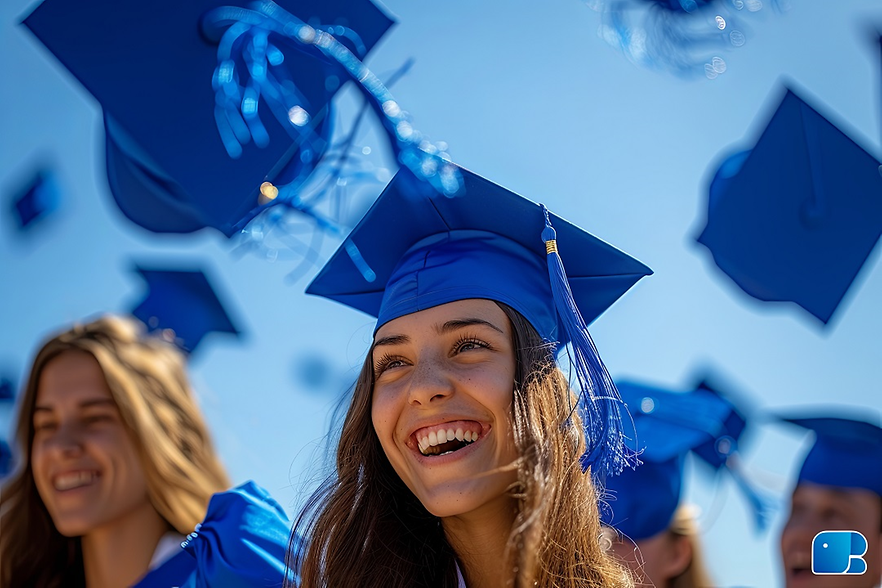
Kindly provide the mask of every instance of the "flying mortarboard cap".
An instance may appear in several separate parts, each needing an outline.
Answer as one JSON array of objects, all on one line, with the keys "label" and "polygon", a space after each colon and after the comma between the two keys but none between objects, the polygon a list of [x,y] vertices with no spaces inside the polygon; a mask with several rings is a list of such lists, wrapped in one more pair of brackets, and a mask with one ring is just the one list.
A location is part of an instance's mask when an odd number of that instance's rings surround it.
[{"label": "flying mortarboard cap", "polygon": [[744,422],[732,418],[735,408],[717,393],[703,387],[691,392],[674,392],[636,383],[620,381],[616,384],[633,420],[631,425],[624,411],[625,433],[632,441],[643,463],[633,470],[626,470],[619,476],[608,481],[607,490],[612,492],[612,500],[600,510],[604,521],[635,541],[652,537],[669,527],[680,500],[685,455],[692,451],[714,468],[721,468],[734,451],[744,426]]},{"label": "flying mortarboard cap", "polygon": [[12,400],[15,396],[14,387],[11,379],[4,377],[0,377],[0,401]]},{"label": "flying mortarboard cap", "polygon": [[47,169],[38,170],[13,199],[12,204],[13,217],[19,230],[28,230],[55,211],[59,204],[59,193],[58,186],[53,173]]},{"label": "flying mortarboard cap", "polygon": [[866,489],[882,496],[882,429],[877,425],[861,420],[834,417],[796,418],[780,417],[782,421],[794,424],[815,433],[815,442],[804,459],[798,477],[798,483],[805,482],[834,487]]},{"label": "flying mortarboard cap", "polygon": [[166,270],[147,269],[136,265],[136,269],[147,282],[148,295],[131,313],[146,324],[151,331],[168,329],[173,332],[175,342],[188,353],[194,351],[204,336],[210,332],[226,332],[238,336],[239,332],[233,324],[212,286],[202,271]]},{"label": "flying mortarboard cap", "polygon": [[[544,208],[466,170],[460,169],[464,197],[444,198],[419,189],[410,175],[398,173],[307,289],[307,293],[323,296],[378,317],[377,328],[396,318],[442,304],[470,298],[489,299],[507,304],[523,315],[544,339],[562,346],[572,341],[573,368],[581,388],[589,451],[581,458],[583,468],[592,467],[592,473],[599,482],[608,474],[620,472],[627,458],[621,445],[618,394],[592,343],[585,327],[641,278],[652,273],[646,266],[581,229],[553,215]],[[565,257],[568,270],[564,273],[562,261]]]},{"label": "flying mortarboard cap", "polygon": [[[108,177],[114,197],[126,216],[147,229],[160,232],[190,232],[209,225],[231,236],[237,223],[257,206],[260,185],[265,181],[281,184],[306,160],[314,161],[321,154],[307,153],[279,124],[266,124],[266,145],[259,149],[246,148],[237,159],[231,159],[219,134],[215,116],[216,96],[211,77],[218,64],[218,44],[205,37],[199,27],[205,13],[220,6],[241,4],[241,0],[198,0],[189,2],[125,0],[95,0],[73,3],[60,0],[46,0],[23,21],[46,46],[100,102],[104,110]],[[342,42],[351,44],[362,58],[379,40],[393,22],[369,0],[280,0],[279,4],[308,23],[327,25],[356,33],[339,35]],[[295,49],[285,53],[283,65],[293,81],[309,119],[310,132],[324,141],[330,136],[331,121],[328,112],[330,100],[345,78],[331,61],[321,60]]]},{"label": "flying mortarboard cap", "polygon": [[793,92],[788,91],[752,150],[736,154],[723,163],[711,184],[706,226],[697,240],[710,250],[717,265],[748,294],[763,301],[793,301],[823,322],[827,323],[882,233],[882,179],[879,162]]},{"label": "flying mortarboard cap", "polygon": [[10,472],[12,468],[13,456],[10,448],[6,441],[0,438],[0,478],[1,478]]}]

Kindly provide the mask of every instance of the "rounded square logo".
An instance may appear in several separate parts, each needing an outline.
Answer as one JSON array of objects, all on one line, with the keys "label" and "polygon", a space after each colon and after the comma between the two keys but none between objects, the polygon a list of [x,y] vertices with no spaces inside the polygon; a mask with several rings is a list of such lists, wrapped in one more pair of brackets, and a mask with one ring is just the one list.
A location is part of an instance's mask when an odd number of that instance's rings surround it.
[{"label": "rounded square logo", "polygon": [[863,557],[866,553],[868,546],[867,540],[860,532],[847,530],[829,530],[819,532],[812,540],[812,572],[816,575],[860,575],[866,572],[867,567]]}]

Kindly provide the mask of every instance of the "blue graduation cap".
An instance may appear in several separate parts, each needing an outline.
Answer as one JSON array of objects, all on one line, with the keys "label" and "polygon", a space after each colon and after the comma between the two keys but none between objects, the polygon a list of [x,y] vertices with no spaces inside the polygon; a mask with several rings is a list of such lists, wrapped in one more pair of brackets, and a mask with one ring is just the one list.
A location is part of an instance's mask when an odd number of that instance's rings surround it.
[{"label": "blue graduation cap", "polygon": [[11,450],[9,446],[5,440],[0,439],[0,479],[11,472],[13,464],[13,458]]},{"label": "blue graduation cap", "polygon": [[563,346],[572,341],[574,366],[583,395],[589,451],[582,458],[583,467],[590,465],[596,478],[620,471],[625,459],[622,451],[618,420],[618,394],[591,341],[586,326],[645,275],[652,274],[648,267],[540,206],[465,169],[460,169],[465,196],[457,198],[434,196],[419,189],[410,175],[399,173],[306,290],[378,317],[377,328],[400,316],[462,299],[483,298],[505,303],[521,313],[547,341]]},{"label": "blue graduation cap", "polygon": [[646,2],[674,12],[680,12],[691,13],[712,3],[713,3],[713,0],[643,0]]},{"label": "blue graduation cap", "polygon": [[240,332],[233,324],[224,306],[216,294],[214,289],[202,271],[169,270],[149,269],[136,265],[135,269],[147,282],[148,294],[131,313],[145,324],[152,331],[162,331],[179,345],[184,351],[193,352],[208,332],[225,332],[238,336]]},{"label": "blue graduation cap", "polygon": [[[691,451],[716,470],[724,467],[735,452],[745,425],[743,417],[728,400],[707,386],[700,386],[692,392],[674,392],[638,383],[618,381],[617,385],[626,406],[623,410],[625,433],[643,463],[608,481],[607,490],[610,502],[602,504],[601,513],[604,523],[614,527],[635,541],[651,537],[668,528],[680,501],[685,456]],[[629,410],[633,420],[628,422],[625,410]]]},{"label": "blue graduation cap", "polygon": [[706,225],[697,240],[710,250],[718,267],[749,295],[764,301],[793,301],[824,323],[828,322],[882,233],[882,179],[879,162],[793,92],[789,89],[752,150],[734,155],[722,163],[711,183]]},{"label": "blue graduation cap", "polygon": [[53,173],[48,169],[44,168],[36,172],[25,185],[12,199],[12,215],[19,230],[27,230],[35,226],[38,222],[52,214],[58,207],[60,201],[58,185]]},{"label": "blue graduation cap", "polygon": [[[220,40],[205,19],[209,11],[230,4],[241,4],[232,0],[197,0],[191,1],[91,0],[73,3],[62,0],[45,0],[23,22],[99,101],[104,109],[108,181],[115,200],[126,217],[150,231],[181,233],[212,226],[229,236],[237,231],[237,224],[257,208],[262,183],[284,184],[312,167],[326,148],[332,125],[329,109],[332,97],[346,78],[338,64],[296,47],[281,49],[263,37],[241,54],[242,30]],[[279,0],[279,6],[321,30],[327,30],[362,58],[377,43],[393,22],[369,0]],[[241,95],[230,77],[237,66],[257,80],[273,80],[273,87],[297,99],[289,105],[269,88],[260,93],[255,85]],[[258,105],[265,103],[285,124],[263,124],[258,115]],[[229,59],[218,67],[219,42],[230,43],[220,48],[230,53]],[[230,100],[241,106],[241,113],[225,107]],[[252,141],[262,148],[241,148],[241,144]],[[246,14],[249,9],[233,7],[228,12]]]},{"label": "blue graduation cap", "polygon": [[[780,420],[796,425],[814,433],[814,443],[804,459],[796,483],[807,482],[832,487],[865,489],[882,496],[882,430],[879,426],[861,419],[834,417],[814,417],[794,418],[781,416]],[[836,411],[824,411],[823,414],[829,414]]]},{"label": "blue graduation cap", "polygon": [[0,402],[4,401],[8,401],[14,399],[15,393],[14,386],[12,380],[6,377],[0,377]]}]

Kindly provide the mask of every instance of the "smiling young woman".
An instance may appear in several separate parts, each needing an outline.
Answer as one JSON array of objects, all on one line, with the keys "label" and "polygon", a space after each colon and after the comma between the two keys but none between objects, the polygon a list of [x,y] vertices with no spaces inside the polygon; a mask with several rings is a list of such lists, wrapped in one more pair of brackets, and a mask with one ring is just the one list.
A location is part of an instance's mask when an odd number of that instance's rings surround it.
[{"label": "smiling young woman", "polygon": [[[311,498],[294,527],[305,546],[288,560],[301,571],[302,587],[499,587],[504,586],[631,587],[630,576],[603,551],[594,477],[614,473],[624,462],[617,396],[581,322],[578,333],[565,323],[580,311],[589,322],[648,271],[646,267],[559,218],[553,221],[563,249],[585,253],[571,264],[578,275],[578,311],[571,297],[555,290],[555,272],[547,269],[557,258],[556,248],[543,243],[540,234],[551,222],[540,207],[463,169],[466,197],[455,199],[420,196],[403,176],[397,176],[308,290],[378,316],[373,343],[357,380],[337,448],[336,471]],[[570,340],[591,380],[580,391],[571,390],[554,354]]]},{"label": "smiling young woman", "polygon": [[[258,578],[277,586],[281,585],[284,541],[272,541],[264,530],[247,537],[262,550],[262,559],[249,557],[249,550],[241,548],[244,525],[224,539],[225,559],[217,557],[216,539],[238,517],[262,514],[266,530],[286,537],[285,515],[271,498],[251,483],[224,493],[228,479],[212,447],[206,427],[187,380],[183,356],[167,342],[144,335],[142,326],[134,320],[108,315],[85,325],[77,325],[48,340],[37,354],[19,407],[16,439],[20,454],[19,465],[0,495],[0,587],[24,586],[110,588],[137,585],[144,588],[179,586],[193,576],[209,585],[211,575],[204,573],[209,563],[228,580],[223,586],[241,585]],[[237,577],[234,568],[254,565]],[[180,548],[186,534],[189,554]],[[273,552],[278,565],[272,567]]]}]

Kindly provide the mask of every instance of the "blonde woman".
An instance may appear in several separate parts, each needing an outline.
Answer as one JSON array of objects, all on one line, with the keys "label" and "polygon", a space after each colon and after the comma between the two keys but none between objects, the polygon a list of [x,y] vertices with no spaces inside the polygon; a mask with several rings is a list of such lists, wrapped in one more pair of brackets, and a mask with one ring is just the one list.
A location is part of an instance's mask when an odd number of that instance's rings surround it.
[{"label": "blonde woman", "polygon": [[[229,480],[211,445],[210,437],[187,380],[183,356],[167,343],[144,334],[143,326],[133,319],[109,316],[73,327],[49,339],[37,353],[20,404],[16,433],[20,464],[3,489],[0,499],[0,586],[119,588],[133,585],[169,587],[197,581],[200,586],[281,585],[283,577],[281,561],[288,529],[283,511],[266,493],[251,483],[224,493]],[[262,520],[261,528],[251,528],[242,521]]]},{"label": "blonde woman", "polygon": [[[465,196],[455,199],[426,197],[403,173],[397,176],[308,290],[377,316],[377,327],[340,434],[335,473],[314,495],[294,527],[307,543],[290,561],[301,569],[303,587],[552,587],[630,587],[629,575],[603,551],[594,480],[624,466],[617,394],[588,337],[584,320],[591,321],[649,270],[645,266],[526,200],[463,169]],[[555,350],[572,340],[581,390],[572,392],[556,361]],[[562,256],[572,279],[563,274]]]}]

